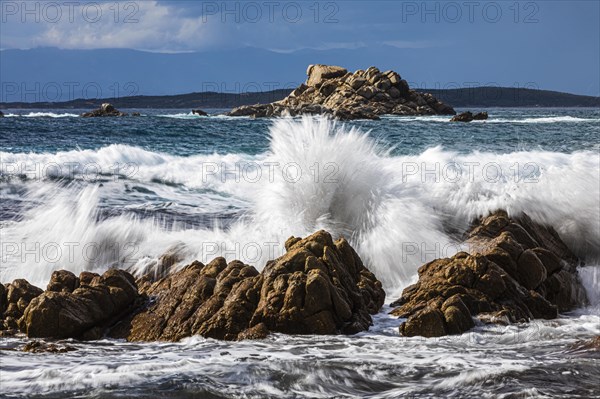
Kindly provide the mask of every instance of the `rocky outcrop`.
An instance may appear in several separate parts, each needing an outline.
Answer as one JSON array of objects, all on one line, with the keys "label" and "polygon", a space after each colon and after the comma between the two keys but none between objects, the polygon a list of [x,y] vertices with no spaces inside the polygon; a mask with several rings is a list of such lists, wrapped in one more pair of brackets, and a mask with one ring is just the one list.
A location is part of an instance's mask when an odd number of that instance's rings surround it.
[{"label": "rocky outcrop", "polygon": [[119,111],[115,109],[114,105],[107,103],[103,103],[101,107],[95,110],[85,113],[80,116],[85,117],[120,117],[127,116],[127,114]]},{"label": "rocky outcrop", "polygon": [[317,64],[309,66],[307,71],[308,79],[283,100],[272,103],[238,107],[232,110],[228,115],[235,116],[269,117],[273,116],[309,114],[328,114],[340,119],[377,119],[382,115],[455,115],[454,109],[438,100],[430,94],[417,92],[410,89],[407,81],[394,71],[381,72],[375,67],[350,73],[345,68]]},{"label": "rocky outcrop", "polygon": [[144,285],[144,292],[150,299],[149,306],[114,328],[110,336],[136,341],[177,340],[195,334],[218,339],[233,340],[264,337],[269,331],[291,334],[351,334],[368,329],[372,322],[370,314],[377,313],[383,304],[385,294],[375,276],[365,268],[357,254],[343,238],[335,242],[327,232],[320,231],[304,239],[290,238],[286,243],[287,253],[278,259],[269,262],[260,274],[255,268],[238,261],[227,262],[221,257],[205,265],[197,261],[153,283]]},{"label": "rocky outcrop", "polygon": [[141,304],[135,280],[128,272],[111,268],[101,276],[90,273],[82,273],[79,278],[67,271],[55,272],[46,292],[31,300],[19,322],[20,330],[29,337],[42,338],[66,338],[97,339],[103,336],[107,328],[133,311],[136,306]]},{"label": "rocky outcrop", "polygon": [[0,118],[4,117],[4,115],[2,111],[0,111]]},{"label": "rocky outcrop", "polygon": [[466,111],[466,112],[461,113],[452,117],[450,121],[455,122],[470,122],[474,120],[487,120],[488,118],[488,113],[484,111],[485,112],[481,112],[474,114],[470,111]]},{"label": "rocky outcrop", "polygon": [[204,111],[200,109],[193,109],[192,112],[192,114],[200,116],[208,116],[208,114]]},{"label": "rocky outcrop", "polygon": [[207,337],[229,340],[264,338],[270,331],[291,334],[353,334],[368,329],[372,323],[371,314],[377,313],[383,304],[385,295],[380,282],[364,266],[359,257],[344,238],[334,241],[329,233],[320,231],[304,239],[291,237],[286,243],[286,254],[269,262],[260,274],[255,268],[238,261],[226,262],[224,258],[217,258],[206,265],[196,261],[178,271],[166,271],[176,260],[170,256],[162,260],[161,269],[135,281],[131,274],[114,268],[101,275],[84,271],[78,276],[63,270],[54,272],[45,292],[20,279],[0,289],[3,321],[32,338],[60,338],[97,339],[106,336],[134,341],[177,340],[197,334]]},{"label": "rocky outcrop", "polygon": [[525,321],[535,318],[551,319],[557,317],[558,312],[568,310],[586,302],[585,292],[578,279],[576,272],[578,260],[553,229],[533,222],[526,214],[512,219],[503,211],[498,211],[478,222],[468,234],[466,242],[471,253],[461,252],[450,258],[438,259],[424,265],[418,270],[419,278],[417,283],[405,289],[400,299],[391,305],[397,307],[391,313],[407,320],[399,327],[402,335],[433,337],[464,332],[474,326],[473,316],[483,322],[506,323]]}]

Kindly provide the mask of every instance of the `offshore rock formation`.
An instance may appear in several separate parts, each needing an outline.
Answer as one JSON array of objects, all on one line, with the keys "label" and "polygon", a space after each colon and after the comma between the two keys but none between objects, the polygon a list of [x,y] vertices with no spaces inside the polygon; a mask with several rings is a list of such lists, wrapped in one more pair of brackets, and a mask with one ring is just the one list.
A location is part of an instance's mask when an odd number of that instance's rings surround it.
[{"label": "offshore rock formation", "polygon": [[95,110],[85,113],[80,116],[85,117],[118,117],[127,116],[128,114],[119,111],[115,109],[113,105],[108,103],[103,103],[101,107]]},{"label": "offshore rock formation", "polygon": [[430,94],[417,92],[410,89],[407,81],[394,71],[381,72],[375,67],[350,73],[342,67],[317,64],[309,66],[307,71],[308,79],[283,100],[272,103],[237,107],[227,115],[234,116],[268,117],[272,116],[310,114],[328,114],[340,119],[378,119],[380,115],[390,114],[395,115],[452,115],[457,114],[452,107],[441,102]]},{"label": "offshore rock formation", "polygon": [[470,122],[474,120],[487,120],[488,118],[488,113],[484,111],[485,112],[481,112],[474,114],[469,111],[458,114],[452,117],[450,121],[455,122]]},{"label": "offshore rock formation", "polygon": [[407,319],[400,327],[401,335],[433,337],[461,333],[473,327],[475,317],[484,322],[505,323],[525,321],[535,318],[553,319],[557,317],[559,311],[566,311],[586,302],[586,296],[576,274],[577,258],[567,247],[553,229],[535,223],[526,215],[511,219],[505,211],[498,211],[479,221],[468,234],[467,242],[471,253],[461,252],[450,258],[438,259],[424,265],[419,270],[419,281],[404,290],[400,299],[391,305],[397,307],[391,313]]},{"label": "offshore rock formation", "polygon": [[67,271],[55,271],[45,292],[28,284],[25,280],[17,280],[1,290],[0,295],[4,324],[12,323],[30,337],[96,339],[106,336],[125,338],[132,341],[176,340],[197,334],[207,337],[230,340],[263,338],[271,331],[292,334],[353,334],[368,329],[372,322],[371,315],[379,311],[384,302],[385,294],[379,281],[364,266],[356,253],[344,238],[334,241],[329,233],[320,231],[304,239],[291,237],[286,243],[287,254],[269,262],[260,274],[255,268],[238,261],[227,262],[220,257],[205,265],[195,262],[178,271],[155,276],[147,275],[137,281],[126,271],[112,269],[101,275],[85,272],[78,277]]}]

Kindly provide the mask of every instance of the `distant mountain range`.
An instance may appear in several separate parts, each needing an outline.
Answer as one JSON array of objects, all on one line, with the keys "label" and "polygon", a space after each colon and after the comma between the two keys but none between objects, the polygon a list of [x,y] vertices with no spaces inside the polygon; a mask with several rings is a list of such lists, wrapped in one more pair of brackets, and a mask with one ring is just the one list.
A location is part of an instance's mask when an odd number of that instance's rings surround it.
[{"label": "distant mountain range", "polygon": [[[103,103],[111,103],[117,108],[147,108],[188,109],[232,108],[243,105],[274,102],[282,99],[290,93],[291,89],[280,89],[266,92],[252,92],[240,94],[209,92],[159,96],[132,96],[117,98],[89,99],[80,99],[64,102],[20,102],[0,103],[0,109],[47,109],[51,108],[68,109],[90,109],[97,108]],[[495,87],[476,87],[444,90],[418,90],[424,92],[428,92],[444,102],[458,108],[505,107],[600,107],[600,97],[596,97],[577,95],[552,91]]]},{"label": "distant mountain range", "polygon": [[[472,57],[456,58],[452,48],[439,48],[435,59],[428,59],[422,49],[400,49],[390,46],[371,46],[357,49],[303,50],[285,53],[249,47],[233,50],[225,49],[200,52],[168,54],[124,49],[66,50],[54,48],[38,48],[26,50],[0,50],[0,108],[93,108],[106,101],[122,108],[230,108],[236,106],[276,101],[284,97],[304,80],[307,65],[317,63],[342,66],[352,71],[374,65],[383,71],[389,69],[399,72],[413,88],[430,93],[454,107],[501,107],[538,106],[543,107],[600,106],[599,98],[551,91],[533,90],[540,86],[566,91],[573,87],[567,79],[556,79],[552,72],[521,66],[515,70],[491,61],[474,52]],[[522,82],[505,81],[500,76],[519,76]],[[446,68],[440,60],[453,59],[453,69]],[[439,87],[472,87],[461,89],[439,89]],[[498,76],[498,81],[489,82],[489,76]],[[474,69],[468,66],[477,61],[478,68]]]},{"label": "distant mountain range", "polygon": [[[491,46],[457,57],[455,47],[439,47],[433,52],[420,48],[400,48],[384,45],[347,49],[302,49],[286,53],[250,47],[235,49],[219,49],[185,53],[156,53],[125,49],[68,50],[53,48],[37,48],[26,50],[0,50],[0,103],[63,102],[82,98],[93,99],[175,95],[190,93],[229,93],[228,100],[247,92],[268,92],[281,89],[293,89],[306,79],[305,72],[309,64],[339,65],[351,71],[376,66],[382,71],[394,70],[407,80],[410,86],[434,93],[430,88],[441,89],[484,86],[541,88],[594,96],[598,95],[592,79],[584,80],[585,84],[579,84],[581,76],[597,76],[595,65],[577,65],[574,73],[558,76],[552,68],[539,68],[533,63],[519,63],[506,59],[501,60],[493,56],[495,49]],[[471,94],[458,91],[459,100],[470,98]],[[492,100],[489,94],[483,94],[487,103]],[[526,90],[517,89],[520,95],[526,96]],[[514,93],[508,93],[507,101]],[[214,95],[204,94],[207,99]]]}]

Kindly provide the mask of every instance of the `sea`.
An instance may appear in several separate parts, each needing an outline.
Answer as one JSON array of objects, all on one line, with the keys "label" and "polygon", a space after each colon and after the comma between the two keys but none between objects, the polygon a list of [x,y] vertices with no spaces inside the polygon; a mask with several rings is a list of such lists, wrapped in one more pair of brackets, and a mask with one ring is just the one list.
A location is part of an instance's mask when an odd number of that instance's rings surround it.
[{"label": "sea", "polygon": [[102,272],[114,266],[139,275],[157,270],[164,253],[177,257],[176,269],[196,260],[207,262],[218,256],[241,260],[258,268],[284,253],[284,242],[290,236],[302,237],[322,229],[347,238],[369,268],[383,284],[389,304],[417,279],[417,270],[423,263],[464,250],[464,233],[475,219],[501,208],[516,216],[525,213],[537,222],[552,226],[583,262],[578,271],[590,302],[556,319],[503,326],[478,324],[468,333],[440,338],[400,337],[397,328],[403,320],[390,316],[387,304],[374,318],[370,330],[351,336],[299,336],[275,334],[259,341],[225,342],[194,336],[175,343],[132,343],[111,339],[89,342],[64,340],[57,343],[77,349],[64,353],[28,353],[21,350],[27,338],[0,338],[0,398],[355,398],[600,398],[600,352],[584,348],[581,343],[600,335],[600,109],[585,108],[489,108],[489,120],[452,124],[447,116],[384,117],[379,120],[335,121],[322,117],[244,118],[223,116],[224,110],[208,110],[209,117],[194,116],[189,110],[139,109],[139,117],[107,118],[80,118],[81,110],[3,110],[5,117],[0,119],[0,281],[5,284],[21,277],[44,289],[54,270]]}]

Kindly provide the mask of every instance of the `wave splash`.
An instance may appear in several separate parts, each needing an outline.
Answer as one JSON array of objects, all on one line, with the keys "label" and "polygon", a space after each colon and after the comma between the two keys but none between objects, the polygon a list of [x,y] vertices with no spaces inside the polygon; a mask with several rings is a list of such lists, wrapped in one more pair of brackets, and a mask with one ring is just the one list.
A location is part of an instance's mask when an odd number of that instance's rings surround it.
[{"label": "wave splash", "polygon": [[[460,234],[474,218],[502,207],[514,216],[525,211],[536,221],[552,225],[581,257],[598,260],[600,252],[600,211],[598,207],[600,158],[593,152],[558,153],[535,151],[500,154],[477,152],[461,154],[435,147],[413,156],[393,156],[367,134],[323,118],[277,119],[270,130],[270,151],[258,156],[235,154],[183,157],[154,153],[130,146],[114,145],[95,151],[73,151],[54,154],[0,154],[10,162],[97,162],[105,166],[120,162],[136,163],[136,173],[108,184],[95,181],[72,181],[57,188],[56,180],[34,180],[26,183],[27,194],[23,197],[31,203],[18,220],[5,223],[0,230],[3,242],[17,244],[2,255],[2,281],[24,277],[41,286],[47,282],[53,270],[64,268],[77,272],[84,270],[101,270],[110,266],[129,267],[140,274],[158,267],[160,254],[176,250],[183,264],[195,258],[205,262],[222,254],[229,260],[237,258],[261,268],[265,263],[283,252],[283,244],[290,235],[304,236],[320,229],[328,229],[334,236],[345,235],[389,292],[400,289],[415,278],[417,268],[425,262],[443,256],[450,256],[460,249]],[[108,195],[124,195],[121,180],[147,186],[159,184],[176,185],[182,190],[203,190],[220,193],[226,208],[227,198],[245,204],[244,215],[226,228],[214,226],[194,229],[127,214],[100,218],[99,210]],[[21,245],[48,249],[48,254],[40,260],[22,256]],[[198,195],[193,204],[201,212],[207,206],[203,195]],[[75,242],[77,246],[67,258],[64,251]]]}]

